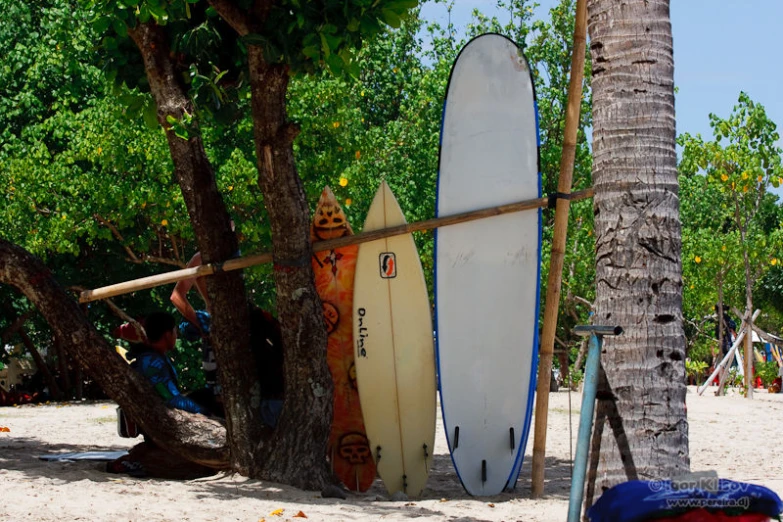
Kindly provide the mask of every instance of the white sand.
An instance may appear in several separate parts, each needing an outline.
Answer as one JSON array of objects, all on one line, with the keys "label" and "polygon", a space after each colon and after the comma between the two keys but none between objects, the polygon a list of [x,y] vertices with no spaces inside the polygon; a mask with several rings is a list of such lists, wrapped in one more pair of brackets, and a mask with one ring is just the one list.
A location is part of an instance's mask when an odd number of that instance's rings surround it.
[{"label": "white sand", "polygon": [[[319,498],[321,494],[235,476],[221,476],[190,482],[138,479],[102,472],[103,464],[94,462],[44,462],[36,457],[47,453],[126,449],[138,441],[116,436],[114,404],[106,403],[34,406],[0,408],[0,427],[8,427],[11,432],[0,432],[0,520],[5,521],[250,521],[303,520],[293,516],[301,511],[308,519],[332,522],[347,520],[382,520],[395,521],[413,518],[444,521],[562,521],[566,518],[570,480],[568,392],[551,393],[547,448],[546,497],[538,501],[530,498],[531,433],[525,461],[516,492],[483,499],[471,498],[462,490],[451,463],[440,421],[433,468],[423,499],[405,502],[389,501],[380,479],[366,494],[349,495],[347,500]],[[783,452],[779,443],[783,421],[783,394],[757,393],[752,401],[736,396],[715,398],[710,389],[700,398],[691,386],[688,396],[691,459],[693,471],[713,469],[722,477],[765,485],[780,493],[783,489]],[[572,392],[574,437],[577,431],[580,396]]]}]

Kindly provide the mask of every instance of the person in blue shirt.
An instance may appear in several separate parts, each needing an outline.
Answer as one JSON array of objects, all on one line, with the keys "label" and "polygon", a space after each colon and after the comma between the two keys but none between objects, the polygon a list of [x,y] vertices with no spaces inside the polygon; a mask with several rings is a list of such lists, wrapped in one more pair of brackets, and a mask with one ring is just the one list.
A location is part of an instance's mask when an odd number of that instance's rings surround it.
[{"label": "person in blue shirt", "polygon": [[136,359],[130,364],[149,381],[168,406],[192,413],[209,414],[206,409],[180,392],[177,381],[177,372],[167,354],[171,350],[175,348],[177,337],[177,327],[174,317],[170,314],[163,312],[154,312],[146,317],[144,321],[144,328],[146,335],[146,341],[135,346],[128,356]]},{"label": "person in blue shirt", "polygon": [[[163,312],[154,312],[145,317],[142,330],[132,337],[135,342],[125,355],[127,359],[132,360],[131,366],[148,380],[164,401],[167,406],[192,413],[210,415],[210,411],[180,392],[177,381],[177,373],[167,354],[176,346],[177,336],[177,327],[173,315]],[[214,470],[185,460],[160,447],[144,434],[144,441],[130,450],[128,454],[106,464],[106,471],[110,473],[125,473],[136,477],[150,476],[173,479],[192,479],[213,474]],[[138,433],[120,436],[136,437]],[[119,327],[118,332],[122,333],[123,327]],[[123,330],[130,330],[130,325]]]}]

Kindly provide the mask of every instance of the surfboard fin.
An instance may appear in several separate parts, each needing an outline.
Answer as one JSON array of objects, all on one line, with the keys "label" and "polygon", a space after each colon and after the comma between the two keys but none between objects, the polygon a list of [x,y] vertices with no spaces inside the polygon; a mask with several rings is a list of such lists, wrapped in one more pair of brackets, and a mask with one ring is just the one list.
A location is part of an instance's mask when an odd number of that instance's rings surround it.
[{"label": "surfboard fin", "polygon": [[515,450],[515,436],[514,427],[510,427],[509,431],[510,435],[510,448],[512,452]]},{"label": "surfboard fin", "polygon": [[454,432],[454,442],[453,449],[455,450],[458,448],[459,444],[459,426],[456,426]]},{"label": "surfboard fin", "polygon": [[407,494],[407,486],[408,488],[407,479],[407,475],[404,474],[402,478],[403,478],[403,492]]},{"label": "surfboard fin", "polygon": [[429,458],[429,456],[428,447],[426,443],[424,443],[423,446],[424,455],[425,459]]},{"label": "surfboard fin", "polygon": [[376,463],[380,461],[381,459],[381,446],[377,446],[376,449]]},{"label": "surfboard fin", "polygon": [[487,467],[486,460],[482,460],[481,470],[481,474],[482,482],[486,482],[487,480]]}]

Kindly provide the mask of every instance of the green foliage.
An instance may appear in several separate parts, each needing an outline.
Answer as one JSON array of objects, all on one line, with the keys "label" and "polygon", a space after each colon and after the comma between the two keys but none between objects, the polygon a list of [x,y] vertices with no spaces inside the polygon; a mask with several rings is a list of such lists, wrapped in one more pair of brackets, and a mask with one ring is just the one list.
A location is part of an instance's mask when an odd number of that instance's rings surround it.
[{"label": "green foliage", "polygon": [[[476,12],[465,40],[454,40],[453,28],[433,24],[423,29],[421,21],[414,17],[398,30],[384,32],[362,49],[357,58],[362,71],[357,79],[333,78],[326,75],[293,80],[289,94],[289,115],[301,125],[302,133],[295,143],[298,169],[304,180],[309,200],[314,203],[324,185],[330,185],[343,205],[354,228],[358,230],[381,180],[387,180],[410,222],[434,217],[438,143],[443,99],[454,58],[467,39],[486,31],[499,32],[524,45],[534,71],[542,131],[541,152],[545,192],[554,192],[558,175],[567,95],[574,2],[565,0],[552,10],[552,23],[532,22],[532,3],[518,0],[504,5],[515,21],[505,26]],[[573,303],[573,296],[592,299],[594,274],[592,224],[592,209],[589,202],[572,205],[563,297],[563,305],[574,313],[564,314],[558,336],[568,340],[571,325],[586,320],[587,307]],[[579,135],[575,188],[590,186],[591,157],[583,129]],[[431,232],[416,236],[426,276],[431,289],[433,241]],[[546,213],[542,266],[547,268],[551,237],[552,213]],[[587,80],[581,129],[591,121]],[[428,42],[422,46],[421,35],[424,30]]]},{"label": "green foliage", "polygon": [[[683,226],[684,315],[695,322],[711,312],[722,291],[725,303],[745,309],[746,293],[756,293],[759,279],[766,282],[762,287],[765,291],[757,294],[762,299],[753,307],[779,314],[777,303],[782,296],[773,284],[774,274],[768,279],[764,275],[779,266],[783,242],[783,217],[776,195],[769,193],[769,188],[779,186],[782,180],[781,149],[776,143],[779,139],[775,124],[767,117],[763,107],[741,92],[738,104],[726,120],[710,114],[714,141],[705,141],[701,136],[681,135],[677,141],[683,148],[680,165],[681,215]],[[758,322],[773,330],[780,328],[767,312]]]},{"label": "green foliage", "polygon": [[772,384],[778,375],[779,369],[777,362],[773,361],[768,361],[764,362],[759,362],[755,363],[755,372],[756,376],[760,377],[762,382],[763,386],[767,387]]},{"label": "green foliage", "polygon": [[704,372],[708,367],[707,363],[703,361],[696,361],[687,359],[685,363],[686,369],[686,375],[691,379],[698,382],[701,378]]},{"label": "green foliage", "polygon": [[718,341],[711,336],[712,330],[708,333],[691,330],[686,324],[686,335],[688,339],[687,355],[688,359],[694,362],[703,362],[708,365],[712,364],[714,358],[719,352]]},{"label": "green foliage", "polygon": [[573,364],[570,368],[569,375],[571,389],[575,391],[578,390],[579,386],[584,379],[584,375],[582,370],[578,370],[574,369]]},{"label": "green foliage", "polygon": [[295,72],[313,73],[325,65],[335,75],[348,73],[356,77],[360,72],[359,64],[354,58],[354,52],[361,47],[363,40],[380,33],[385,25],[398,29],[410,10],[419,5],[417,0],[368,1],[364,0],[326,0],[316,4],[299,0],[283,0],[273,6],[262,32],[248,35],[244,39],[245,43],[259,45],[264,49],[265,57],[270,63],[286,63]]},{"label": "green foliage", "polygon": [[[180,54],[191,79],[206,87],[219,102],[223,95],[221,81],[229,67],[241,66],[247,46],[257,46],[263,50],[265,60],[272,64],[284,64],[294,73],[312,74],[324,68],[339,76],[347,73],[357,77],[361,69],[354,55],[365,40],[381,32],[385,26],[399,28],[411,10],[418,5],[418,0],[328,0],[315,3],[299,0],[283,0],[270,5],[260,26],[238,39],[219,17],[217,11],[203,0],[84,0],[91,10],[91,19],[96,31],[107,34],[102,43],[107,55],[106,63],[125,80],[144,78],[136,70],[138,63],[127,50],[127,32],[138,24],[152,22],[170,28],[172,50]],[[253,1],[243,1],[234,6],[243,11],[253,11]],[[129,66],[133,71],[125,75]]]},{"label": "green foliage", "polygon": [[729,388],[738,388],[741,394],[745,396],[746,388],[744,382],[744,376],[735,368],[731,368],[727,377],[725,381],[724,388],[724,392]]},{"label": "green foliage", "polygon": [[[314,203],[323,186],[330,185],[343,206],[355,230],[360,231],[362,222],[381,180],[389,183],[409,221],[417,221],[434,216],[439,128],[443,91],[447,77],[445,71],[429,69],[421,60],[421,45],[415,36],[421,25],[416,19],[403,24],[400,30],[384,32],[366,46],[358,56],[362,71],[358,78],[346,80],[326,76],[296,79],[290,87],[289,112],[303,130],[294,146],[299,172],[304,180],[309,200]],[[425,273],[432,273],[432,234],[428,233],[416,237],[423,254]]]},{"label": "green foliage", "polygon": [[180,390],[184,393],[199,390],[204,388],[206,382],[202,368],[202,353],[200,347],[200,342],[189,342],[182,338],[179,338],[173,360],[177,373]]},{"label": "green foliage", "polygon": [[[427,26],[418,18],[413,1],[329,1],[316,4],[289,0],[276,4],[266,25],[242,40],[204,1],[174,0],[48,0],[32,8],[19,0],[8,0],[0,8],[7,18],[20,21],[0,27],[0,45],[7,59],[0,80],[0,158],[7,174],[0,179],[3,200],[0,217],[7,238],[45,258],[65,283],[91,288],[161,271],[161,263],[180,267],[196,249],[180,189],[172,178],[171,161],[139,55],[126,30],[149,20],[165,26],[178,71],[195,105],[195,113],[164,123],[184,138],[199,132],[215,170],[217,185],[235,222],[243,254],[270,250],[269,225],[259,188],[244,66],[248,45],[262,45],[269,61],[289,64],[292,75],[287,106],[289,115],[303,129],[293,147],[309,201],[314,204],[324,184],[332,187],[358,232],[380,180],[388,181],[410,222],[434,217],[439,135],[443,98],[453,61],[467,39],[483,31],[498,31],[523,45],[534,72],[541,125],[541,165],[544,193],[555,191],[560,162],[573,22],[573,0],[562,0],[550,13],[551,21],[533,21],[531,1],[521,0],[499,3],[512,14],[512,22],[505,25],[476,13],[465,40],[455,38],[453,27]],[[587,321],[587,308],[573,299],[593,300],[594,265],[591,204],[572,204],[559,337],[572,344],[571,324]],[[591,158],[584,129],[590,122],[589,58],[573,188],[590,187]],[[168,286],[115,299],[135,317],[156,309],[171,309]],[[245,270],[250,299],[267,309],[274,306],[274,283],[269,265]],[[433,233],[415,235],[429,283],[433,281]],[[90,316],[106,333],[119,322],[102,303],[90,305]],[[553,213],[546,210],[542,266],[548,267]],[[195,351],[183,345],[179,369],[201,367]],[[36,342],[49,343],[44,325]]]}]

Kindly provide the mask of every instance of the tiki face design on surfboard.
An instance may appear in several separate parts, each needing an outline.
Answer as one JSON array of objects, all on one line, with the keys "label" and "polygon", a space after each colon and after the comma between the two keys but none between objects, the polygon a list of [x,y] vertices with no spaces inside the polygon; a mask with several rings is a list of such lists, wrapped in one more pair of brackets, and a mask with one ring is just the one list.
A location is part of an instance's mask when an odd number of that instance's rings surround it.
[{"label": "tiki face design on surfboard", "polygon": [[353,233],[342,208],[337,201],[331,189],[327,186],[323,191],[316,207],[311,227],[311,239],[314,241],[332,239],[342,237],[346,235],[352,235]]}]

